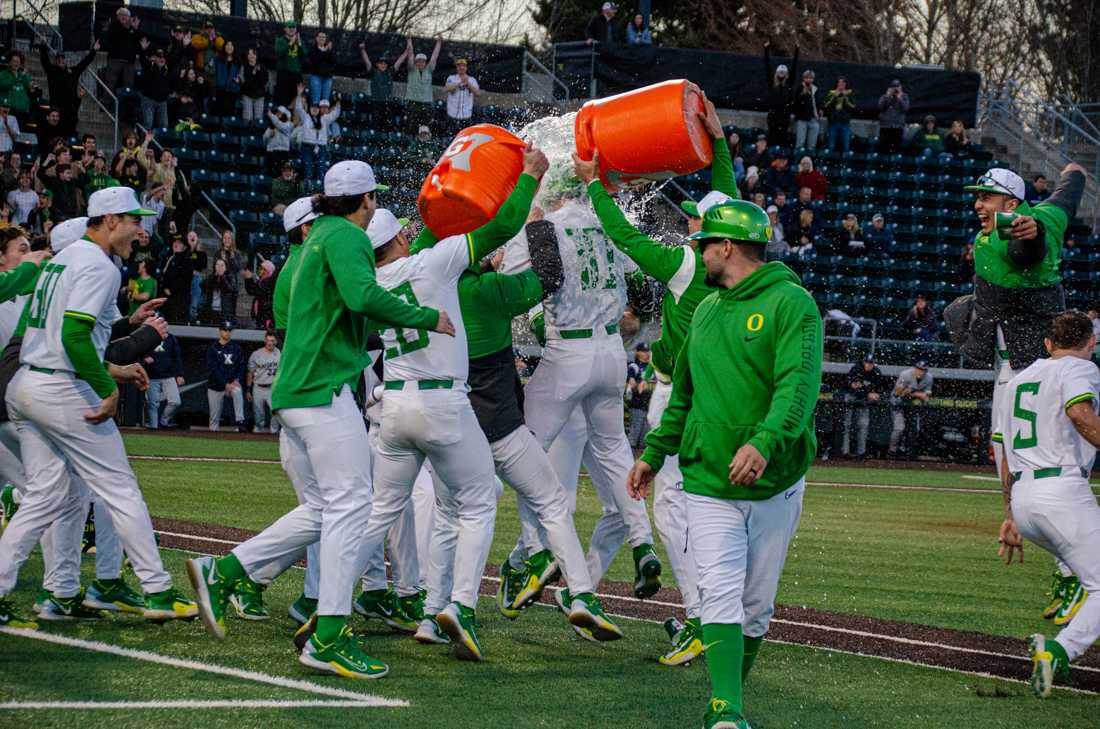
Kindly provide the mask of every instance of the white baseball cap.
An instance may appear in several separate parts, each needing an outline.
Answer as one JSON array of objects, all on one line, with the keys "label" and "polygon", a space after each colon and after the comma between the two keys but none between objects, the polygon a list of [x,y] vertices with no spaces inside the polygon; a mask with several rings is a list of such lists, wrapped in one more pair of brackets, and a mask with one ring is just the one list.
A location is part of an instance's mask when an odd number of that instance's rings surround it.
[{"label": "white baseball cap", "polygon": [[324,195],[329,196],[345,196],[363,194],[374,191],[387,191],[389,187],[377,183],[372,169],[368,163],[358,160],[345,160],[332,165],[324,176]]},{"label": "white baseball cap", "polygon": [[1008,195],[1019,200],[1025,199],[1025,184],[1022,178],[1014,172],[1005,168],[992,168],[978,178],[975,184],[963,187],[967,191],[978,192],[982,191]]},{"label": "white baseball cap", "polygon": [[423,53],[417,53],[414,57],[414,61],[418,60],[422,60],[427,61],[428,59],[427,55]]},{"label": "white baseball cap", "polygon": [[87,217],[71,218],[56,225],[51,230],[49,238],[52,251],[56,254],[85,235],[87,228]]},{"label": "white baseball cap", "polygon": [[323,99],[319,101],[318,106],[323,107],[327,107],[331,106],[330,101],[327,99]]},{"label": "white baseball cap", "polygon": [[694,217],[702,218],[710,208],[723,203],[729,202],[732,198],[724,193],[717,191],[711,191],[704,196],[698,203],[689,200],[681,203],[681,208],[691,216]]},{"label": "white baseball cap", "polygon": [[132,188],[120,186],[106,188],[98,191],[89,196],[87,208],[88,217],[93,218],[113,214],[119,215],[152,216],[157,215],[155,211],[142,208],[135,192]]},{"label": "white baseball cap", "polygon": [[788,67],[784,64],[778,64],[775,70],[775,74],[784,74],[784,75],[788,74]]},{"label": "white baseball cap", "polygon": [[289,232],[297,228],[316,219],[318,215],[313,209],[313,200],[312,196],[307,196],[298,199],[287,206],[284,211],[283,215],[284,231]]},{"label": "white baseball cap", "polygon": [[374,250],[390,242],[410,221],[406,218],[397,218],[389,209],[377,208],[374,213],[366,231]]},{"label": "white baseball cap", "polygon": [[756,166],[749,166],[746,171],[746,178],[751,177],[759,177],[759,168]]}]

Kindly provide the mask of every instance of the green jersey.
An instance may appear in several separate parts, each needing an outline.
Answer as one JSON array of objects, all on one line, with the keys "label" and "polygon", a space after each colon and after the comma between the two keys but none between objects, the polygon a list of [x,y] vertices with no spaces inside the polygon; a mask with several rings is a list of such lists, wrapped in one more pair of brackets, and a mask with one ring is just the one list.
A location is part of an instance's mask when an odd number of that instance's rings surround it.
[{"label": "green jersey", "polygon": [[275,40],[276,68],[277,71],[296,73],[301,73],[303,53],[300,39],[297,37],[292,45],[284,35]]},{"label": "green jersey", "polygon": [[[652,366],[666,379],[674,373],[677,355],[682,347],[695,310],[702,300],[715,290],[705,284],[706,271],[701,256],[689,245],[667,246],[644,235],[630,223],[599,180],[594,180],[588,187],[589,194],[602,227],[615,246],[634,261],[644,273],[666,285],[668,290],[661,307],[661,336],[652,346]],[[712,183],[715,189],[737,200],[740,196],[735,181],[733,166],[726,139],[714,139],[714,159],[712,169]]]},{"label": "green jersey", "polygon": [[467,335],[469,356],[471,360],[498,352],[512,346],[512,319],[527,312],[543,299],[542,284],[534,271],[528,270],[518,274],[509,275],[492,272],[480,274],[468,270],[459,280],[458,289],[460,304]]},{"label": "green jersey", "polygon": [[[670,401],[658,428],[648,435],[643,458],[656,472],[667,456],[678,453],[686,492],[719,498],[756,500],[767,499],[803,478],[816,452],[813,415],[820,388],[823,345],[822,321],[816,305],[794,272],[779,262],[767,263],[730,289],[712,291],[697,307],[674,371]],[[729,480],[729,465],[740,446],[752,444],[769,463],[752,486],[732,485]]]},{"label": "green jersey", "polygon": [[371,362],[367,351],[367,335],[373,325],[432,330],[438,325],[439,312],[430,308],[414,306],[382,289],[376,284],[373,248],[364,230],[345,218],[337,216],[322,216],[315,221],[298,257],[291,281],[287,319],[287,334],[282,359],[273,387],[273,409],[323,406],[331,403],[334,395],[345,385],[356,389],[362,370]]},{"label": "green jersey", "polygon": [[1053,286],[1061,282],[1059,270],[1065,232],[1069,221],[1065,211],[1059,206],[1048,203],[1040,203],[1033,207],[1022,201],[1014,212],[1020,215],[1032,216],[1042,225],[1046,240],[1046,254],[1040,262],[1030,268],[1020,268],[1009,258],[1008,243],[1000,238],[995,227],[989,234],[980,231],[974,240],[974,255],[976,274],[987,282],[1008,289],[1029,289]]},{"label": "green jersey", "polygon": [[291,285],[293,274],[297,266],[297,262],[301,252],[301,244],[289,246],[287,257],[277,279],[273,297],[273,316],[276,330],[285,330],[287,326]]}]

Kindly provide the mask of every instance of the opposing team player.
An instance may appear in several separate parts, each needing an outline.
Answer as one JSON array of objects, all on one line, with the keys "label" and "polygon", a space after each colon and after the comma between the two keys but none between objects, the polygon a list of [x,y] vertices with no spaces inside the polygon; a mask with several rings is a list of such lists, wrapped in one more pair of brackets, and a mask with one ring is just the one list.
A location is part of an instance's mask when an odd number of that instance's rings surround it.
[{"label": "opposing team player", "polygon": [[1100,371],[1091,359],[1097,344],[1090,319],[1081,312],[1065,312],[1054,319],[1044,343],[1050,359],[1038,359],[1013,378],[1005,389],[1006,403],[995,426],[1004,456],[1001,462],[1001,480],[1004,493],[1005,519],[1000,529],[1001,553],[1010,565],[1017,549],[1023,562],[1022,536],[1037,544],[1070,568],[1085,590],[1094,596],[1086,601],[1054,640],[1037,633],[1030,638],[1030,654],[1033,662],[1032,687],[1037,697],[1049,697],[1055,680],[1069,677],[1069,663],[1084,654],[1100,636],[1100,566],[1100,508],[1088,480],[1100,441],[1100,418],[1097,413],[1100,390]]}]

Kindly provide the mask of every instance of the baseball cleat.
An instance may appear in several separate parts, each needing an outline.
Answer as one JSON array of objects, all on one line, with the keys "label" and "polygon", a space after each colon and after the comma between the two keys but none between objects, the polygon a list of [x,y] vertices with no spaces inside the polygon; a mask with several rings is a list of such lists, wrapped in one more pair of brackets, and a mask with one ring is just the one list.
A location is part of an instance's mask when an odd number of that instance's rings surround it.
[{"label": "baseball cleat", "polygon": [[418,626],[417,621],[410,620],[401,610],[395,593],[391,590],[363,591],[353,604],[354,611],[368,619],[378,619],[395,631],[410,634],[415,633]]},{"label": "baseball cleat", "polygon": [[317,614],[313,613],[305,622],[301,624],[294,634],[292,641],[297,652],[301,653],[306,644],[316,631],[317,623]]},{"label": "baseball cleat", "polygon": [[414,637],[415,640],[424,644],[441,644],[445,645],[451,643],[451,639],[439,626],[435,618],[431,617],[425,617],[420,623]]},{"label": "baseball cleat", "polygon": [[230,587],[218,572],[215,558],[206,556],[188,560],[187,568],[190,580],[194,588],[201,616],[208,632],[219,641],[225,640],[226,634],[224,618],[229,597]]},{"label": "baseball cleat", "polygon": [[518,570],[511,566],[510,560],[506,559],[500,569],[500,579],[496,599],[498,610],[506,619],[513,620],[519,617],[521,611],[513,607],[516,599],[527,578],[526,570]]},{"label": "baseball cleat", "polygon": [[241,577],[233,587],[233,591],[229,598],[229,603],[234,609],[238,617],[247,620],[258,621],[269,620],[270,614],[263,602],[262,592],[265,588],[247,577]]},{"label": "baseball cleat", "polygon": [[366,654],[358,643],[350,627],[345,624],[336,640],[327,645],[320,644],[315,633],[306,642],[299,656],[300,663],[315,669],[336,674],[346,678],[359,679],[377,679],[386,675],[390,670],[386,664]]},{"label": "baseball cleat", "polygon": [[474,610],[457,603],[452,603],[436,616],[436,621],[439,627],[448,635],[455,646],[456,657],[461,660],[482,661],[482,651],[476,633]]},{"label": "baseball cleat", "polygon": [[40,620],[47,621],[94,620],[102,619],[106,616],[102,611],[85,607],[83,591],[77,593],[77,595],[65,598],[57,596],[51,593],[49,597],[43,604],[38,616]]},{"label": "baseball cleat", "polygon": [[421,590],[410,595],[397,597],[397,605],[402,615],[410,622],[418,626],[425,616],[424,611],[424,605],[426,598],[426,590]]},{"label": "baseball cleat", "polygon": [[634,596],[639,599],[646,599],[653,596],[661,587],[660,575],[663,567],[651,544],[643,544],[633,548],[633,555],[636,571],[634,586]]},{"label": "baseball cleat", "polygon": [[51,597],[51,593],[44,588],[40,588],[37,592],[32,606],[32,610],[36,615],[41,612],[45,605]]},{"label": "baseball cleat", "polygon": [[524,580],[512,604],[512,608],[516,610],[522,610],[539,599],[545,587],[560,578],[561,573],[553,554],[548,550],[543,550],[533,555],[527,560],[526,565]]},{"label": "baseball cleat", "polygon": [[1029,654],[1033,664],[1033,670],[1031,678],[1031,684],[1033,692],[1038,698],[1046,698],[1051,695],[1055,678],[1068,678],[1069,674],[1068,658],[1063,647],[1055,640],[1048,641],[1042,634],[1033,634],[1029,640]]},{"label": "baseball cleat", "polygon": [[703,722],[703,729],[751,729],[749,723],[739,714],[730,708],[728,701],[712,698],[709,704]]},{"label": "baseball cleat", "polygon": [[1073,579],[1072,575],[1068,577],[1062,575],[1058,570],[1053,573],[1051,586],[1046,595],[1051,599],[1043,613],[1043,619],[1053,619],[1064,601],[1066,588],[1069,581]]},{"label": "baseball cleat", "polygon": [[[569,618],[573,599],[570,594],[568,588],[559,588],[554,594],[554,600],[559,610]],[[575,624],[570,621],[570,624],[576,634],[586,640],[593,642],[598,642],[592,631],[585,627]]]},{"label": "baseball cleat", "polygon": [[591,592],[580,594],[573,597],[568,614],[568,619],[571,625],[587,630],[597,642],[607,642],[621,639],[623,635],[621,629],[606,616],[598,599]]},{"label": "baseball cleat", "polygon": [[318,600],[315,598],[309,598],[302,594],[297,600],[288,607],[288,615],[292,619],[300,626],[308,622],[317,609]]},{"label": "baseball cleat", "polygon": [[27,629],[34,630],[38,628],[37,622],[33,619],[20,613],[16,609],[11,600],[5,597],[0,597],[0,626],[14,628]]},{"label": "baseball cleat", "polygon": [[130,588],[122,578],[93,581],[85,593],[83,605],[95,609],[144,615],[145,599],[143,595]]},{"label": "baseball cleat", "polygon": [[698,618],[687,622],[675,636],[673,647],[669,652],[661,656],[658,660],[662,665],[673,666],[686,665],[703,654],[704,650],[701,627],[698,623]]},{"label": "baseball cleat", "polygon": [[199,613],[199,607],[197,603],[187,598],[175,588],[171,588],[158,593],[145,593],[145,607],[143,611],[143,617],[149,620],[158,621],[177,619],[190,619],[196,617]]},{"label": "baseball cleat", "polygon": [[1089,595],[1077,577],[1071,577],[1072,581],[1067,584],[1062,603],[1053,618],[1054,624],[1060,626],[1069,622],[1075,617]]},{"label": "baseball cleat", "polygon": [[10,483],[6,483],[0,491],[0,530],[5,529],[18,509],[18,505],[15,501],[15,487]]}]

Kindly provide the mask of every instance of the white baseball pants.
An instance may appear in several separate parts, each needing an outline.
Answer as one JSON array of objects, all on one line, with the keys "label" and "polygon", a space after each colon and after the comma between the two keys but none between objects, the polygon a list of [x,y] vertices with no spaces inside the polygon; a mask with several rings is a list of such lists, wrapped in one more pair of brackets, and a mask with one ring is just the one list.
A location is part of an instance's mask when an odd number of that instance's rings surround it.
[{"label": "white baseball pants", "polygon": [[254,384],[252,388],[252,406],[255,432],[261,432],[264,427],[271,433],[279,432],[279,422],[272,409],[272,385],[263,386]]},{"label": "white baseball pants", "polygon": [[805,484],[804,479],[767,500],[730,500],[685,493],[689,529],[688,534],[698,573],[701,602],[701,619],[703,624],[741,624],[746,637],[761,637],[766,635],[774,609],[775,596],[790,542],[796,532],[801,513]]},{"label": "white baseball pants", "polygon": [[[422,502],[423,496],[417,493],[417,487],[431,489],[430,476],[426,475],[427,462],[425,461],[413,486],[413,496],[387,534],[395,593],[402,597],[417,594],[421,586],[420,575],[426,570],[421,568],[421,553],[418,548],[416,514],[417,496]],[[361,582],[362,590],[367,591],[385,590],[388,586],[387,572],[385,560],[385,543],[379,545],[376,552],[369,557]],[[374,450],[376,475],[378,467],[379,428],[371,429],[370,436],[371,446]]]}]

